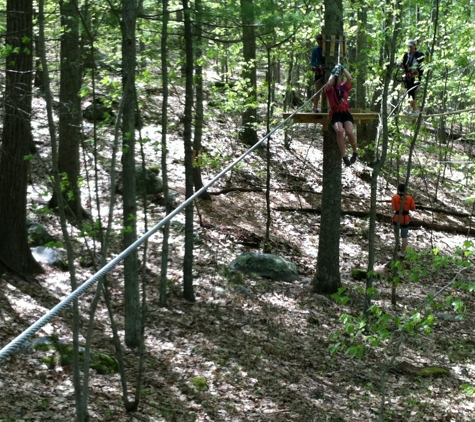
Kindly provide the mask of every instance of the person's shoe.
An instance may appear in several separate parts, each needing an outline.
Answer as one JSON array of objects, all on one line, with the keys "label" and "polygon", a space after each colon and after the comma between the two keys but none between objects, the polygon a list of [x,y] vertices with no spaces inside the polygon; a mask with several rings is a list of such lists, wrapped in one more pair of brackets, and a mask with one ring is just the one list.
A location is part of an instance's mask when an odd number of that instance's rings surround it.
[{"label": "person's shoe", "polygon": [[343,157],[343,160],[345,164],[347,167],[351,166],[351,162],[348,156],[347,155]]},{"label": "person's shoe", "polygon": [[356,162],[358,155],[358,153],[354,152],[353,153],[350,159],[350,163],[353,164]]},{"label": "person's shoe", "polygon": [[319,113],[319,109],[315,107],[313,109],[314,114],[315,113]]}]

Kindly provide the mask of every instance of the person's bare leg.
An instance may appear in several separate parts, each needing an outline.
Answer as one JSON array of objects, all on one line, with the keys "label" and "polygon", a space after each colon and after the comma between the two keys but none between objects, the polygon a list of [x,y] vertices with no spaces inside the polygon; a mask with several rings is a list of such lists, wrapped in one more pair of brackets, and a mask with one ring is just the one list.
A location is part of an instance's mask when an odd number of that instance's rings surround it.
[{"label": "person's bare leg", "polygon": [[336,133],[338,146],[340,150],[341,155],[343,158],[346,154],[346,149],[344,139],[344,128],[341,122],[336,122],[333,127]]},{"label": "person's bare leg", "polygon": [[315,86],[317,92],[318,92],[316,96],[314,98],[314,109],[318,109],[318,105],[320,100],[321,94],[321,90],[324,84],[322,84],[324,83],[320,80],[315,83]]},{"label": "person's bare leg", "polygon": [[358,152],[357,151],[356,137],[353,130],[353,123],[349,121],[348,121],[344,123],[344,128],[350,144],[354,153]]},{"label": "person's bare leg", "polygon": [[401,254],[405,254],[406,249],[408,244],[408,239],[406,238],[402,238],[401,243]]}]

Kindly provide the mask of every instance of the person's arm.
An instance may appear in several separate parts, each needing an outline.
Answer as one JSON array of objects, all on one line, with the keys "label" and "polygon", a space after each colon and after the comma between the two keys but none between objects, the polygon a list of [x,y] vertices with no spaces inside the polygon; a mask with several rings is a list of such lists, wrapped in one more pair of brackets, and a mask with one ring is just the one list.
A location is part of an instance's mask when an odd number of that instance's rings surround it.
[{"label": "person's arm", "polygon": [[344,69],[343,70],[343,74],[345,75],[346,79],[346,80],[350,85],[352,81],[352,77],[351,75],[347,70],[346,68]]},{"label": "person's arm", "polygon": [[326,92],[328,91],[334,86],[335,80],[337,77],[332,73],[329,78],[326,85],[324,87],[324,91]]},{"label": "person's arm", "polygon": [[419,77],[422,76],[423,72],[423,64],[422,64],[425,58],[425,56],[423,52],[418,51],[419,54],[417,58],[416,56],[417,64],[417,69]]},{"label": "person's arm", "polygon": [[403,56],[402,62],[401,65],[401,69],[402,67],[405,71],[406,73],[408,70],[407,62],[408,58],[408,54],[406,52]]},{"label": "person's arm", "polygon": [[316,68],[317,67],[319,66],[317,54],[318,53],[317,48],[316,46],[312,51],[311,61],[311,65]]}]

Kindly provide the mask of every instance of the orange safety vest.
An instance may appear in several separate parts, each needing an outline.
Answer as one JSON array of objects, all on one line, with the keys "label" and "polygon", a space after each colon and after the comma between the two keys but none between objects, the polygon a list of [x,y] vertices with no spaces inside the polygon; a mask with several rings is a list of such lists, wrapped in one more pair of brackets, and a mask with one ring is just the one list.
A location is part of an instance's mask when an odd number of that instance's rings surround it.
[{"label": "orange safety vest", "polygon": [[[409,224],[410,219],[409,210],[415,210],[415,202],[411,195],[406,195],[404,206],[401,219],[401,224]],[[396,224],[398,222],[399,212],[401,206],[402,200],[402,195],[397,194],[392,197],[392,205],[395,211],[394,218],[393,216],[393,220]]]}]

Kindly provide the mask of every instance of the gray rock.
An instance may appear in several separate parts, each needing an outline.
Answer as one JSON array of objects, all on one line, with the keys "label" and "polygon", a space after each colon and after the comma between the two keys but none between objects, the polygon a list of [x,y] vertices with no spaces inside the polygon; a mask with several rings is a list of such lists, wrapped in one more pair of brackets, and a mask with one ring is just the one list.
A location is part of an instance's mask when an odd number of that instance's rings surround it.
[{"label": "gray rock", "polygon": [[151,195],[163,192],[163,183],[161,179],[157,176],[158,170],[147,168],[143,169],[143,166],[136,166],[136,192],[137,196],[141,196],[144,194]]},{"label": "gray rock", "polygon": [[[163,183],[161,179],[157,176],[158,172],[158,169],[154,169],[148,168],[143,169],[142,166],[136,166],[135,170],[136,184],[136,196],[139,197],[144,195],[155,195],[159,193],[163,192]],[[120,172],[116,186],[116,190],[119,194],[123,194],[123,176]]]},{"label": "gray rock", "polygon": [[313,293],[313,297],[318,300],[322,301],[329,304],[332,304],[332,301],[330,299],[323,295],[315,293],[314,295]]},{"label": "gray rock", "polygon": [[295,264],[287,261],[281,257],[271,254],[243,253],[234,260],[230,265],[230,270],[237,271],[249,274],[256,274],[262,277],[276,280],[289,281],[294,281],[298,279],[298,272]]},{"label": "gray rock", "polygon": [[32,249],[33,256],[37,262],[48,265],[57,267],[63,270],[67,269],[67,264],[63,260],[61,256],[58,252],[53,249],[48,247],[39,246]]},{"label": "gray rock", "polygon": [[105,104],[106,101],[102,98],[96,98],[93,103],[86,107],[83,113],[83,117],[90,121],[100,121],[98,122],[106,121],[113,122],[115,115],[111,106]]},{"label": "gray rock", "polygon": [[[33,340],[30,344],[30,347],[35,350],[48,351],[56,350],[60,356],[48,356],[43,358],[43,363],[51,365],[59,364],[65,366],[73,364],[73,345],[53,337],[45,337]],[[112,374],[118,372],[118,364],[115,358],[107,353],[91,350],[90,359],[90,367],[96,370],[100,374]],[[84,363],[84,355],[85,347],[81,345],[78,347],[80,363]]]},{"label": "gray rock", "polygon": [[30,245],[35,246],[42,246],[54,240],[52,236],[48,232],[46,228],[41,224],[28,219],[27,218],[28,241]]},{"label": "gray rock", "polygon": [[458,315],[454,316],[448,313],[441,312],[433,314],[439,319],[450,322],[459,322],[462,320],[462,316]]}]

